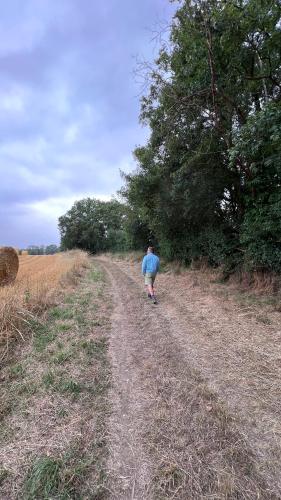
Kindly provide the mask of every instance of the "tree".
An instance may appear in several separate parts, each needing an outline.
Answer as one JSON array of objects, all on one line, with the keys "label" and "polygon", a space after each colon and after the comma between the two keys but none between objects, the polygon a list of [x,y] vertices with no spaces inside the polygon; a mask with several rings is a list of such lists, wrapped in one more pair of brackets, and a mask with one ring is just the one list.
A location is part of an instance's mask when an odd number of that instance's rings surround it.
[{"label": "tree", "polygon": [[108,250],[112,248],[117,249],[118,244],[122,247],[123,238],[121,234],[123,230],[124,222],[126,215],[126,207],[121,203],[115,200],[108,202],[87,198],[74,203],[73,207],[64,215],[59,218],[59,228],[61,236],[61,246],[63,250],[76,248],[80,248],[88,251],[92,253]]},{"label": "tree", "polygon": [[45,254],[48,255],[52,255],[59,252],[60,250],[58,246],[54,244],[50,244],[45,247]]},{"label": "tree", "polygon": [[154,67],[149,74],[151,82],[149,93],[142,98],[141,121],[150,127],[150,137],[146,146],[136,148],[137,171],[125,177],[125,185],[122,192],[129,205],[158,240],[163,255],[188,261],[205,255],[213,265],[225,263],[231,270],[242,258],[240,235],[248,206],[248,191],[253,175],[248,161],[241,161],[241,155],[235,154],[229,162],[229,156],[240,130],[246,126],[252,115],[257,114],[271,102],[279,103],[281,96],[281,59],[280,2],[272,0],[184,0],[175,15],[171,27],[170,46],[162,48]]},{"label": "tree", "polygon": [[249,118],[248,122],[240,131],[235,140],[235,144],[231,152],[231,161],[232,165],[239,160],[240,164],[246,166],[249,174],[244,178],[244,185],[246,204],[244,219],[241,228],[240,238],[245,254],[245,262],[248,268],[281,271],[281,106],[274,104],[269,104],[263,110]]}]

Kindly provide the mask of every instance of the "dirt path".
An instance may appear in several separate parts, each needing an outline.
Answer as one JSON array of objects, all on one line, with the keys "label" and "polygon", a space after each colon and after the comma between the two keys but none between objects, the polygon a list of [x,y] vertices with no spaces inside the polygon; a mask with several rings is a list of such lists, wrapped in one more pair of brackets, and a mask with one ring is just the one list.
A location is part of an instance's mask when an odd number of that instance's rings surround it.
[{"label": "dirt path", "polygon": [[[139,274],[139,264],[99,259],[99,263],[108,274],[111,281],[114,298],[114,309],[110,347],[110,354],[113,366],[112,413],[110,424],[110,454],[109,465],[111,498],[120,499],[158,499],[173,498],[183,499],[206,498],[281,498],[279,470],[281,461],[280,446],[280,358],[278,320],[274,317],[270,326],[257,322],[254,310],[240,311],[231,300],[223,300],[194,283],[190,274],[179,277],[159,275],[160,303],[156,308],[145,299]],[[177,291],[175,298],[168,294],[172,284]]]}]

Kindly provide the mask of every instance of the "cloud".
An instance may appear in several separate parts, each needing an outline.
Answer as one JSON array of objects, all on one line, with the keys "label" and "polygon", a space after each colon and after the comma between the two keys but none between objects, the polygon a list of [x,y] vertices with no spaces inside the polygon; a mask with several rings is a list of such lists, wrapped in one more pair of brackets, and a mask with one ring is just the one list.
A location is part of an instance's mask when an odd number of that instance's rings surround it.
[{"label": "cloud", "polygon": [[0,93],[0,243],[19,246],[58,241],[57,217],[69,208],[74,200],[91,194],[102,199],[109,199],[121,186],[119,170],[129,171],[134,168],[131,152],[135,146],[146,141],[147,131],[141,128],[138,122],[139,104],[139,88],[134,79],[135,55],[142,55],[150,60],[156,55],[149,30],[158,21],[170,17],[175,7],[166,0],[145,0],[133,2],[129,0],[110,0],[106,2],[87,0],[24,0],[12,0],[3,4],[1,14],[3,22],[0,51],[0,70],[1,74]]}]

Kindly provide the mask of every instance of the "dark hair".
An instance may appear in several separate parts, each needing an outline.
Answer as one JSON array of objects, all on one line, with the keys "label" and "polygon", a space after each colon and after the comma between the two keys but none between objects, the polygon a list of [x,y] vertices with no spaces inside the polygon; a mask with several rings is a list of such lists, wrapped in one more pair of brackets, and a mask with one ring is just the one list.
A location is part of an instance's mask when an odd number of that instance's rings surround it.
[{"label": "dark hair", "polygon": [[150,251],[153,253],[154,253],[154,247],[153,246],[149,246],[148,249]]}]

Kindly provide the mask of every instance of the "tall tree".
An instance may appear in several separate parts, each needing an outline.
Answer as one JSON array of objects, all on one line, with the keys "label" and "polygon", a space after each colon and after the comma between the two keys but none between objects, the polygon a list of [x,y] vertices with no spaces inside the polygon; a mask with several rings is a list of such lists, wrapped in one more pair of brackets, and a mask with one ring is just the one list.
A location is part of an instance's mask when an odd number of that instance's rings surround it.
[{"label": "tall tree", "polygon": [[135,155],[138,165],[137,172],[125,177],[124,196],[132,207],[153,232],[159,241],[162,252],[171,258],[180,258],[187,261],[205,254],[214,265],[233,259],[234,265],[242,256],[240,249],[240,232],[247,208],[248,184],[252,182],[253,176],[249,163],[236,154],[230,165],[229,154],[239,130],[246,125],[249,117],[258,112],[271,102],[279,103],[281,96],[280,75],[281,61],[280,2],[276,0],[184,0],[176,13],[171,26],[170,46],[161,50],[154,68],[150,73],[151,84],[149,93],[142,98],[141,119],[151,130],[150,138],[146,146],[136,148]]}]

